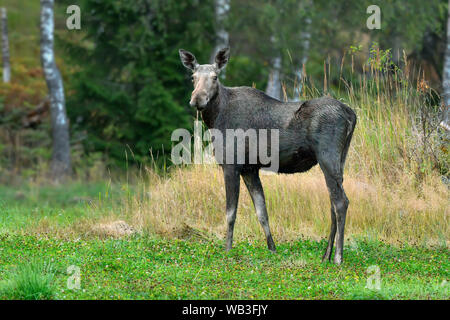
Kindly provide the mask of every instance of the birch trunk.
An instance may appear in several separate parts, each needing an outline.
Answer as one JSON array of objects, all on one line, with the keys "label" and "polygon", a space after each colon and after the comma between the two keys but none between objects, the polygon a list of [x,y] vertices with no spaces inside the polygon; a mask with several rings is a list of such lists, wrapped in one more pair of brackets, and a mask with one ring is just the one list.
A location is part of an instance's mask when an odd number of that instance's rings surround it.
[{"label": "birch trunk", "polygon": [[[216,31],[216,35],[215,46],[211,54],[210,59],[210,63],[214,63],[214,59],[217,52],[223,48],[227,47],[229,44],[229,33],[225,30],[224,22],[230,9],[230,0],[215,0],[215,9]],[[224,69],[221,74],[225,74]]]},{"label": "birch trunk", "polygon": [[3,82],[5,83],[9,83],[11,78],[11,77],[10,55],[9,50],[8,31],[7,24],[7,12],[6,8],[1,8],[1,15],[0,19],[2,38],[2,54],[3,76]]},{"label": "birch trunk", "polygon": [[[281,87],[280,76],[282,60],[281,55],[278,53],[273,59],[271,68],[269,74],[267,86],[265,92],[268,95],[276,99],[281,100]],[[271,43],[275,46],[275,39],[272,35],[271,39]]]},{"label": "birch trunk", "polygon": [[280,56],[276,56],[273,60],[273,65],[270,71],[269,76],[269,77],[266,89],[266,94],[270,96],[279,100],[281,100],[281,88],[280,77],[281,61],[282,61]]},{"label": "birch trunk", "polygon": [[445,130],[450,131],[450,72],[450,0],[448,2],[448,9],[447,32],[447,42],[445,52],[444,60],[443,81],[443,87],[442,102],[444,106],[442,120],[440,124]]},{"label": "birch trunk", "polygon": [[310,26],[312,21],[310,17],[305,18],[305,31],[301,32],[300,38],[302,45],[302,56],[300,61],[300,65],[296,71],[296,85],[294,89],[293,97],[292,101],[300,101],[300,97],[302,89],[303,79],[303,69],[306,64],[308,60],[309,55],[310,41],[311,35],[310,30]]},{"label": "birch trunk", "polygon": [[54,0],[41,0],[41,15],[40,20],[41,42],[41,61],[47,85],[50,98],[50,108],[52,129],[53,147],[52,153],[51,172],[52,177],[57,181],[71,173],[70,141],[69,140],[69,125],[66,113],[64,91],[61,75],[56,65],[54,53]]}]

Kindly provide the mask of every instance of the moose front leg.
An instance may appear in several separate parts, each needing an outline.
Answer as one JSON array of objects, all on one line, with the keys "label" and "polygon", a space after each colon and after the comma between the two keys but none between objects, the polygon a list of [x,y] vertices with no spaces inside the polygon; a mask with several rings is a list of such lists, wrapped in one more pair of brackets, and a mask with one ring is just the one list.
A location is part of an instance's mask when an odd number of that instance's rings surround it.
[{"label": "moose front leg", "polygon": [[237,209],[239,195],[240,181],[240,174],[236,167],[224,165],[223,168],[225,184],[226,196],[226,210],[228,229],[227,227],[226,250],[231,250],[233,241],[234,224],[235,224]]},{"label": "moose front leg", "polygon": [[276,248],[272,237],[269,225],[268,217],[263,189],[259,176],[258,172],[253,172],[249,173],[242,174],[242,176],[251,196],[257,215],[259,221],[264,230],[267,242],[268,248],[270,251],[275,252]]}]

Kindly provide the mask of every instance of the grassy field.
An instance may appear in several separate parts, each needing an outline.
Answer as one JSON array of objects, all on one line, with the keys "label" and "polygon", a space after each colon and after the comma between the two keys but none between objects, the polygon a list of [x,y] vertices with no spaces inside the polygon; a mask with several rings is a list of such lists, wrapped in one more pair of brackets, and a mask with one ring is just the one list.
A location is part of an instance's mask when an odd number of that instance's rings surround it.
[{"label": "grassy field", "polygon": [[[448,154],[435,130],[425,132],[431,125],[416,122],[425,96],[412,88],[405,79],[392,95],[387,87],[398,83],[379,83],[377,87],[371,87],[362,82],[359,88],[348,86],[342,99],[354,108],[358,115],[358,122],[350,148],[344,178],[344,188],[350,201],[347,217],[344,263],[341,267],[320,263],[330,225],[330,203],[323,176],[318,166],[307,173],[291,175],[266,175],[262,177],[273,235],[278,247],[276,255],[268,252],[249,196],[242,183],[235,233],[235,247],[229,254],[223,251],[226,227],[224,186],[222,172],[216,165],[181,167],[158,173],[144,166],[136,173],[132,163],[125,179],[116,180],[103,173],[100,166],[89,166],[88,173],[77,170],[78,178],[64,185],[51,185],[38,170],[22,176],[0,167],[4,182],[0,187],[0,297],[7,299],[118,299],[168,298],[215,299],[449,299],[449,207],[448,186],[441,181],[448,173]],[[73,289],[66,283],[73,283],[74,270],[80,274],[80,289]]]},{"label": "grassy field", "polygon": [[[0,298],[15,299],[46,298],[51,299],[406,299],[449,299],[449,287],[445,280],[449,278],[448,252],[442,249],[430,249],[406,247],[396,249],[378,242],[357,241],[353,248],[347,248],[343,267],[320,263],[320,256],[326,245],[325,241],[300,240],[279,245],[277,254],[271,254],[263,245],[241,242],[229,253],[223,252],[223,243],[174,240],[167,240],[146,236],[139,236],[126,240],[114,239],[102,240],[96,239],[63,241],[53,238],[22,235],[3,235],[2,239],[0,276],[3,280],[0,289]],[[80,268],[80,289],[70,289],[67,284],[74,272],[67,269],[72,265]],[[367,269],[371,266],[380,270],[380,290],[367,288],[368,277],[375,276],[375,270]]]},{"label": "grassy field", "polygon": [[[151,226],[141,229],[127,212],[139,196],[138,190],[119,184],[73,182],[64,187],[44,185],[29,185],[17,191],[1,185],[0,214],[0,298],[5,299],[304,299],[449,299],[450,256],[446,244],[389,244],[372,237],[348,233],[343,265],[321,264],[320,259],[326,245],[326,241],[298,235],[296,239],[292,235],[278,240],[278,251],[274,255],[266,249],[261,230],[254,231],[244,225],[249,217],[238,219],[239,231],[235,247],[231,252],[225,253],[223,238],[204,229],[185,226],[184,232],[150,232]],[[119,220],[124,219],[139,232],[127,237],[96,232],[95,226],[102,222]],[[80,284],[79,290],[71,285],[78,269]],[[124,207],[124,198],[130,206],[121,212],[116,210]],[[378,269],[380,288],[375,287]],[[224,218],[217,227],[224,228]],[[275,231],[281,229],[273,223]],[[192,219],[195,212],[187,216]]]},{"label": "grassy field", "polygon": [[[64,185],[53,185],[44,178],[50,156],[50,139],[45,130],[17,133],[17,170],[0,165],[0,298],[7,299],[319,299],[449,299],[450,256],[449,189],[442,181],[449,173],[448,140],[439,135],[435,125],[438,105],[428,101],[432,91],[405,60],[402,69],[393,70],[382,62],[387,51],[372,47],[378,54],[367,60],[363,74],[342,75],[341,82],[329,88],[329,93],[352,107],[358,115],[358,121],[350,148],[344,176],[344,187],[350,202],[347,218],[344,263],[341,267],[319,262],[325,248],[330,224],[330,202],[322,173],[317,166],[307,173],[291,175],[267,175],[262,177],[273,235],[279,249],[276,254],[269,254],[249,196],[242,183],[235,233],[235,248],[227,254],[223,249],[226,227],[224,186],[222,172],[217,166],[178,167],[163,173],[144,167],[140,172],[128,171],[126,179],[113,179],[102,170],[102,160],[94,163],[78,149],[73,151],[74,168],[78,177]],[[9,105],[22,108],[36,106],[47,92],[40,67],[38,42],[39,2],[33,2],[23,14],[23,4],[15,0],[5,0],[8,7],[13,79],[12,84],[0,85],[0,94]],[[315,88],[306,75],[301,99],[321,96],[325,90]],[[26,134],[49,143],[21,149],[20,141]],[[63,32],[65,11],[63,7],[56,7],[56,34]],[[70,74],[71,68],[62,58],[61,48],[57,45],[58,64],[64,75]],[[11,142],[9,133],[0,128],[0,151]],[[70,288],[75,276],[79,270],[80,289]],[[4,163],[8,164],[11,156],[4,153]],[[130,169],[143,165],[133,163],[130,156]],[[362,53],[353,52],[350,60]],[[117,222],[122,228],[112,228]]]}]

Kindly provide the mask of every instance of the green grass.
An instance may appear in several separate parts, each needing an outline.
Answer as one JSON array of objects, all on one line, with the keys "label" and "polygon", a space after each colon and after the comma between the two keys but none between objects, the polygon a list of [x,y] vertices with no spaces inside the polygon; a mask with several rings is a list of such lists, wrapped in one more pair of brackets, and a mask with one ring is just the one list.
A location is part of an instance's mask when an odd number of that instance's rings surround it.
[{"label": "green grass", "polygon": [[41,300],[53,299],[56,289],[53,282],[54,275],[52,271],[51,265],[37,261],[30,261],[16,267],[14,271],[9,273],[7,279],[1,282],[0,283],[0,296],[10,299]]},{"label": "green grass", "polygon": [[[64,186],[24,185],[19,189],[0,185],[0,299],[449,299],[450,258],[447,246],[391,245],[366,237],[354,238],[346,243],[343,266],[320,262],[326,244],[325,240],[315,241],[306,238],[278,243],[278,251],[274,255],[266,249],[262,234],[253,241],[237,240],[232,251],[225,253],[223,241],[212,236],[211,240],[197,239],[192,241],[165,238],[144,232],[131,237],[122,239],[102,238],[77,232],[66,234],[78,223],[90,223],[107,216],[118,207],[114,203],[130,191],[129,187],[117,184],[72,182]],[[380,271],[380,290],[365,288],[371,275],[370,266],[377,266]],[[67,284],[73,276],[71,265],[80,269],[81,289],[70,289]],[[125,219],[119,212],[114,218]],[[46,222],[45,228],[38,227]]]},{"label": "green grass", "polygon": [[[0,258],[0,279],[17,279],[15,268],[33,261],[40,261],[43,266],[47,260],[53,264],[55,285],[53,298],[58,299],[449,299],[449,285],[445,282],[449,277],[449,255],[446,249],[430,249],[409,247],[397,248],[378,242],[359,241],[345,251],[345,262],[341,267],[330,264],[322,264],[319,259],[327,243],[304,240],[280,244],[276,254],[270,253],[262,244],[240,243],[229,253],[224,252],[222,242],[192,242],[157,238],[149,236],[140,236],[129,239],[100,239],[62,241],[57,239],[23,235],[11,235],[3,234],[1,239]],[[371,273],[366,268],[376,264],[380,269],[381,290],[365,288]],[[80,268],[81,289],[69,289],[66,284],[71,275],[66,269],[73,265]],[[11,298],[10,294],[3,292],[1,298]]]},{"label": "green grass", "polygon": [[109,210],[114,202],[119,200],[120,186],[112,186],[105,182],[89,183],[73,182],[63,186],[59,185],[35,185],[25,184],[19,188],[2,185],[0,185],[0,232],[23,232],[38,227],[41,223],[56,228],[61,227],[69,227],[83,219],[94,219],[104,214]]}]

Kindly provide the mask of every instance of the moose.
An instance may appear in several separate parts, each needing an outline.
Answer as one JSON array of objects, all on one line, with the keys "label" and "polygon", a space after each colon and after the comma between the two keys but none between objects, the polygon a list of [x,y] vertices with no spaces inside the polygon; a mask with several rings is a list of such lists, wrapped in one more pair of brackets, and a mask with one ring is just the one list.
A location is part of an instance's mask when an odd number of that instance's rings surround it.
[{"label": "moose", "polygon": [[[191,77],[194,87],[189,104],[199,111],[206,126],[210,129],[218,130],[225,136],[230,129],[248,130],[253,129],[278,129],[279,163],[277,172],[286,174],[307,171],[318,163],[323,172],[330,197],[331,207],[331,229],[326,250],[322,258],[323,262],[330,261],[336,236],[336,247],[333,262],[341,265],[343,258],[344,228],[349,201],[343,189],[343,174],[345,162],[352,136],[356,123],[356,114],[351,108],[339,101],[328,96],[300,102],[282,102],[267,95],[258,89],[249,87],[226,87],[219,82],[219,75],[229,61],[230,49],[225,47],[217,53],[213,64],[198,64],[194,54],[180,48],[179,53],[182,64],[193,73]],[[257,159],[256,163],[236,163],[235,158],[220,159],[225,181],[227,230],[226,243],[226,251],[232,248],[234,227],[236,218],[241,176],[251,196],[258,219],[265,233],[268,249],[275,252],[276,248],[271,234],[263,189],[259,175],[260,170],[267,166]],[[247,159],[250,151],[247,145],[244,150]]]}]

